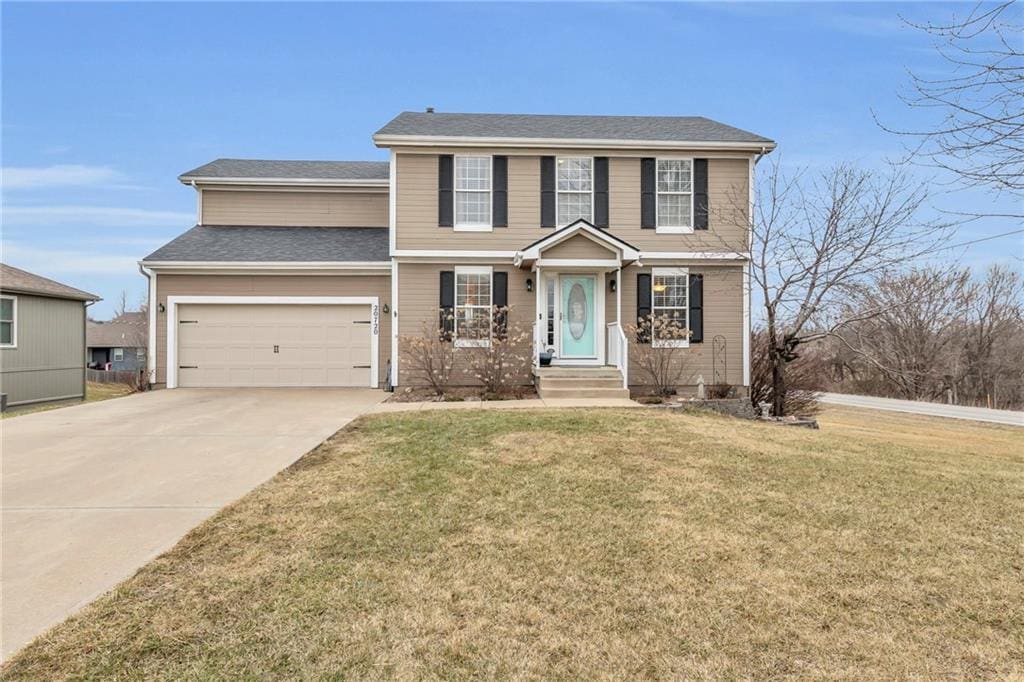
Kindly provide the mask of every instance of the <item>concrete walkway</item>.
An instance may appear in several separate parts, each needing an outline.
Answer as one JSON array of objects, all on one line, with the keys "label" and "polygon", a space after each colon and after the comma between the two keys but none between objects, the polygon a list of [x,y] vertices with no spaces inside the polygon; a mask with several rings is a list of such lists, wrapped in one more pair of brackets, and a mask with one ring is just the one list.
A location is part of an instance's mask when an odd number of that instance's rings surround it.
[{"label": "concrete walkway", "polygon": [[986,422],[1017,426],[1024,426],[1024,412],[952,405],[915,401],[831,393],[822,393],[820,399],[823,403],[924,415]]},{"label": "concrete walkway", "polygon": [[364,389],[180,389],[148,393],[0,420],[2,452],[2,612],[0,636],[4,658],[132,574],[151,559],[170,548],[192,528],[280,471],[387,396],[383,391]]},{"label": "concrete walkway", "polygon": [[468,410],[477,409],[490,410],[600,407],[633,408],[643,406],[629,399],[602,399],[598,398],[582,399],[537,399],[511,400],[442,402],[435,401],[419,402],[395,402],[381,403],[372,408],[369,412],[376,413],[407,412],[421,410]]}]

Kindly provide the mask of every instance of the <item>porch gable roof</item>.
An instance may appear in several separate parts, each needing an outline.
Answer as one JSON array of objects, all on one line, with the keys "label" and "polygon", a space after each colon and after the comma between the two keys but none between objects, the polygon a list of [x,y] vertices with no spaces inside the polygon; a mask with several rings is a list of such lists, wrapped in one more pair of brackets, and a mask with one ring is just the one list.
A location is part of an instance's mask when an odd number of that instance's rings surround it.
[{"label": "porch gable roof", "polygon": [[582,218],[537,240],[517,251],[514,258],[514,263],[518,266],[527,261],[535,261],[540,258],[542,252],[564,242],[576,235],[584,235],[592,240],[616,253],[623,262],[638,261],[641,252],[634,246],[603,229],[598,228],[586,220]]}]

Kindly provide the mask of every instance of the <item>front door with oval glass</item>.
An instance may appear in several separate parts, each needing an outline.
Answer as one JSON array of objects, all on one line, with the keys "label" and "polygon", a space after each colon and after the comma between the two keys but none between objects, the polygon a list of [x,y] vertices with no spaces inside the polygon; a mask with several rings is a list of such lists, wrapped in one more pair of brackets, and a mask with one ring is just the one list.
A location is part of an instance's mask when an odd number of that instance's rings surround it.
[{"label": "front door with oval glass", "polygon": [[596,277],[591,275],[561,275],[560,282],[561,321],[560,326],[560,348],[559,357],[564,359],[581,358],[596,358],[597,352],[595,291],[596,287]]}]

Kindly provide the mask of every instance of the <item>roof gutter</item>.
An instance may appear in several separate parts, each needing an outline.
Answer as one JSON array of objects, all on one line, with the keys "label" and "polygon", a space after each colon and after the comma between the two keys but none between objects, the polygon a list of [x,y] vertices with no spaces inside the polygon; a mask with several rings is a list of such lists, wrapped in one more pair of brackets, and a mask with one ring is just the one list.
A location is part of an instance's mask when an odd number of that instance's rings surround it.
[{"label": "roof gutter", "polygon": [[314,186],[323,187],[374,188],[378,187],[385,188],[389,186],[389,179],[336,179],[314,178],[271,178],[191,176],[183,175],[178,178],[181,183],[195,187],[196,184],[221,185],[289,186]]},{"label": "roof gutter", "polygon": [[551,138],[528,138],[457,136],[407,135],[375,134],[372,139],[377,147],[404,146],[420,147],[435,146],[466,147],[478,147],[482,146],[520,148],[547,147],[580,148],[655,149],[696,150],[731,150],[766,153],[775,148],[776,144],[772,141],[737,142],[733,141],[703,141],[699,140],[685,141],[652,140],[596,139]]}]

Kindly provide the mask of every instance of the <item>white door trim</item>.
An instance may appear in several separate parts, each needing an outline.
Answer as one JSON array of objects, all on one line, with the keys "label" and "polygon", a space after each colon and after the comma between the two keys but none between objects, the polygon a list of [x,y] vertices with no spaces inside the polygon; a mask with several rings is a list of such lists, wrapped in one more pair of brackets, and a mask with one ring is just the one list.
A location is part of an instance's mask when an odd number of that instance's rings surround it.
[{"label": "white door trim", "polygon": [[335,297],[313,296],[168,296],[166,303],[167,313],[167,347],[166,388],[172,389],[177,387],[177,344],[178,306],[184,304],[245,305],[371,305],[371,367],[369,388],[378,388],[379,340],[380,318],[378,297]]}]

